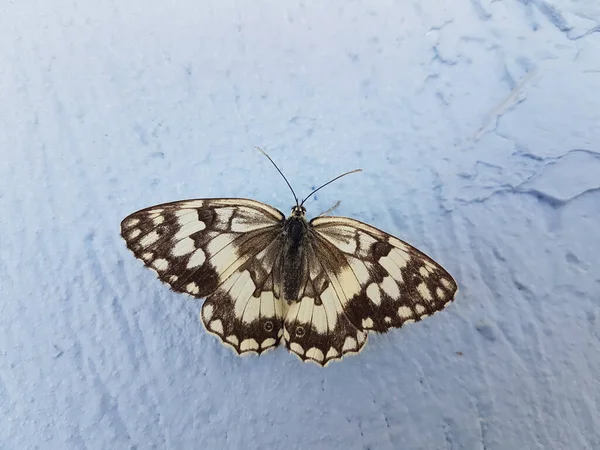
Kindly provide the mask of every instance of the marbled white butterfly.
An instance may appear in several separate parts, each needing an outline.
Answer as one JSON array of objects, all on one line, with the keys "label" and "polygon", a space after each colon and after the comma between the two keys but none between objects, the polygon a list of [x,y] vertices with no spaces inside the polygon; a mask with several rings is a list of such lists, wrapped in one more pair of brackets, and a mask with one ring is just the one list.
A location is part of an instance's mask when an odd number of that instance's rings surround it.
[{"label": "marbled white butterfly", "polygon": [[[445,269],[416,248],[378,229],[354,219],[321,215],[307,222],[303,204],[312,194],[343,175],[316,189],[300,203],[286,178],[297,202],[287,218],[279,210],[257,201],[246,199],[217,198],[180,201],[150,207],[129,215],[121,222],[121,234],[130,250],[175,291],[206,299],[201,309],[201,319],[207,330],[240,354],[251,352],[260,354],[282,344],[304,361],[311,361],[323,366],[348,354],[360,352],[366,343],[369,332],[385,332],[422,319],[447,306],[455,296],[457,284]],[[269,156],[263,152],[280,172]]]}]

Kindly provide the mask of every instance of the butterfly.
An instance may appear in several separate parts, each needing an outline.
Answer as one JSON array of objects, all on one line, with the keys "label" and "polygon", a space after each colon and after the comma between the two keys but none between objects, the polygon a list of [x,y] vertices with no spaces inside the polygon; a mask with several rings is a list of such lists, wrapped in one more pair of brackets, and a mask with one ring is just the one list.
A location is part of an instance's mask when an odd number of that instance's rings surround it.
[{"label": "butterfly", "polygon": [[285,179],[296,200],[289,216],[264,203],[244,198],[212,198],[178,201],[145,208],[126,217],[121,224],[121,234],[129,250],[174,291],[205,299],[200,315],[204,327],[240,355],[251,353],[261,354],[281,344],[303,361],[310,361],[322,366],[363,349],[371,332],[384,333],[391,329],[421,320],[442,309],[452,302],[458,289],[455,281],[445,269],[422,252],[403,241],[372,226],[351,218],[320,215],[308,221],[304,204],[315,192],[341,177],[360,170],[351,171],[337,177],[315,190],[301,202],[280,169],[265,152],[257,148],[267,157]]}]

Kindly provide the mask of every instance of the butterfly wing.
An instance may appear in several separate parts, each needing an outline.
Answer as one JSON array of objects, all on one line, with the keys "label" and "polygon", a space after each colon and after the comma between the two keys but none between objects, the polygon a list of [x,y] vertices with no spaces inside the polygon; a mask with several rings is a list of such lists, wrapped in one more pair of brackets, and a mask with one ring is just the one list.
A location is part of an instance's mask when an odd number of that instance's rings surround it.
[{"label": "butterfly wing", "polygon": [[408,244],[376,228],[356,220],[340,217],[317,217],[310,222],[316,241],[321,243],[321,248],[329,248],[335,255],[336,260],[343,261],[338,270],[338,277],[346,287],[345,292],[344,314],[357,329],[385,332],[392,328],[397,328],[406,323],[418,321],[442,309],[452,302],[458,289],[456,282],[446,270],[422,252]]},{"label": "butterfly wing", "polygon": [[[287,307],[280,293],[281,280],[280,276],[281,272],[277,270],[282,250],[282,238],[280,234],[274,239],[272,235],[259,237],[256,246],[264,249],[249,259],[230,276],[211,294],[207,298],[202,307],[201,318],[207,330],[216,335],[226,344],[230,346],[239,354],[250,352],[261,353],[277,346],[283,333],[283,320]],[[267,237],[272,240],[265,246]]]},{"label": "butterfly wing", "polygon": [[285,317],[283,334],[286,347],[304,361],[309,361],[326,366],[331,360],[340,359],[346,354],[359,352],[366,343],[367,332],[354,326],[344,311],[353,287],[340,277],[340,272],[346,265],[340,253],[330,244],[309,238],[305,255],[304,265],[308,274],[306,283],[300,293],[299,301],[291,303]]},{"label": "butterfly wing", "polygon": [[391,328],[419,320],[441,309],[453,300],[458,285],[443,268],[417,249],[382,231],[356,220],[337,217],[319,217],[311,221],[303,259],[300,263],[303,283],[298,299],[288,306],[281,292],[283,281],[282,264],[284,217],[281,212],[262,203],[245,199],[205,199],[168,203],[141,210],[123,219],[121,233],[129,249],[174,290],[200,298],[207,297],[200,316],[207,329],[240,354],[250,352],[261,353],[276,346],[282,337],[287,348],[302,359],[324,365],[347,354],[359,352],[365,345],[369,331],[385,332]]},{"label": "butterfly wing", "polygon": [[202,320],[208,331],[218,336],[239,353],[252,352],[260,353],[277,345],[282,329],[284,306],[279,297],[279,274],[275,269],[281,250],[281,237],[284,215],[270,206],[249,199],[204,199],[175,202],[151,207],[132,214],[122,221],[121,233],[129,249],[175,291],[186,293],[198,298],[206,298],[201,314]]},{"label": "butterfly wing", "polygon": [[325,365],[348,354],[360,352],[366,342],[369,331],[385,332],[392,328],[420,320],[443,308],[452,301],[458,287],[448,272],[426,255],[408,244],[382,231],[356,220],[337,217],[317,217],[310,222],[310,248],[307,253],[308,281],[302,293],[300,302],[290,305],[284,324],[284,338],[287,348],[305,361],[311,361]]}]

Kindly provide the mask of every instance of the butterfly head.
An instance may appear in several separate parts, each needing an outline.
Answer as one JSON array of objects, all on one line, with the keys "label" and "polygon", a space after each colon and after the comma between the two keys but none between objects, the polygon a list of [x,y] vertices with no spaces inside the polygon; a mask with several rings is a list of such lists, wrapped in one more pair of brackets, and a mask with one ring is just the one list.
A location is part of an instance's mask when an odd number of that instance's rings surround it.
[{"label": "butterfly head", "polygon": [[292,216],[297,217],[304,217],[306,213],[306,209],[304,206],[300,205],[296,205],[291,209]]}]

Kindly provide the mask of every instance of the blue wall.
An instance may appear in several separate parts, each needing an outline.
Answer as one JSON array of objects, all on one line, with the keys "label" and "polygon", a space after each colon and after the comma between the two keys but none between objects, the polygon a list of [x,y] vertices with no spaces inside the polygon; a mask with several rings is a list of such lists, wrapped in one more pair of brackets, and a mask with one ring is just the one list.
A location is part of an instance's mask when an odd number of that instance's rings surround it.
[{"label": "blue wall", "polygon": [[[391,449],[600,449],[600,56],[600,9],[596,2],[491,0],[319,2],[143,1],[6,1],[0,16],[0,411],[0,449],[298,448]],[[142,207],[183,198],[242,196],[264,201],[286,212],[293,202],[285,183],[253,145],[268,149],[300,195],[343,171],[359,167],[365,171],[334,183],[306,205],[313,216],[342,200],[336,213],[369,222],[419,247],[440,262],[455,276],[461,288],[456,303],[426,321],[370,339],[364,352],[324,368],[301,363],[282,348],[259,357],[240,358],[205,332],[197,318],[201,303],[169,291],[127,251],[118,231],[121,218]]]}]

